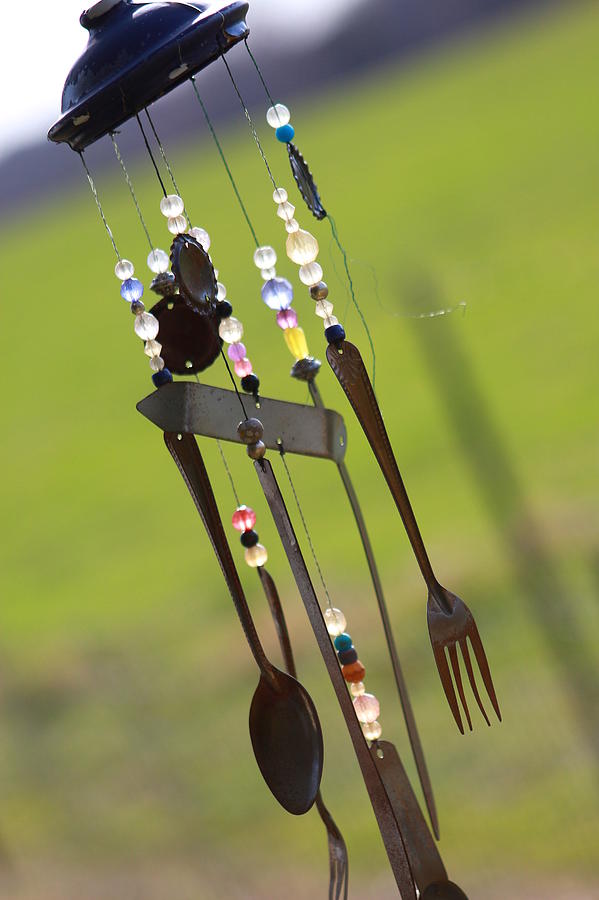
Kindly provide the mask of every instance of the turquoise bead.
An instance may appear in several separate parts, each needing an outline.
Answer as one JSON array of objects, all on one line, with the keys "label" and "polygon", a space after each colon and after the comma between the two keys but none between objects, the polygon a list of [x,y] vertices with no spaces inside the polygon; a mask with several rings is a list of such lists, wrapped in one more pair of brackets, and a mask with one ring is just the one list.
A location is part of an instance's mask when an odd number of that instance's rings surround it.
[{"label": "turquoise bead", "polygon": [[351,649],[353,645],[352,639],[350,635],[346,633],[342,633],[335,638],[334,643],[335,649],[338,651],[343,651]]},{"label": "turquoise bead", "polygon": [[278,127],[275,132],[276,137],[279,141],[284,143],[288,143],[292,141],[295,133],[293,126],[291,124],[287,124]]}]

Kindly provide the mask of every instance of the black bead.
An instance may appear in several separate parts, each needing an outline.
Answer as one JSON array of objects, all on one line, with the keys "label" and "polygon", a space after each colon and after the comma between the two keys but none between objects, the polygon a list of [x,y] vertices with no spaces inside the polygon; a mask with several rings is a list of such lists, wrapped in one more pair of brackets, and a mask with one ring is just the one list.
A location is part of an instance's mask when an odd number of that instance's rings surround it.
[{"label": "black bead", "polygon": [[253,530],[249,530],[242,533],[240,537],[241,543],[245,548],[249,548],[255,546],[258,542],[259,538],[257,532]]},{"label": "black bead", "polygon": [[336,324],[329,327],[325,329],[325,336],[329,344],[337,344],[344,340],[346,336],[345,331],[342,325]]},{"label": "black bead", "polygon": [[260,383],[259,379],[254,373],[244,376],[241,380],[241,386],[244,391],[250,394],[256,394],[258,391]]},{"label": "black bead", "polygon": [[228,301],[224,300],[219,302],[215,304],[215,310],[216,314],[219,319],[225,319],[231,316],[233,309],[231,304]]},{"label": "black bead", "polygon": [[341,665],[349,665],[357,661],[358,657],[357,652],[353,646],[350,649],[338,652],[338,658]]}]

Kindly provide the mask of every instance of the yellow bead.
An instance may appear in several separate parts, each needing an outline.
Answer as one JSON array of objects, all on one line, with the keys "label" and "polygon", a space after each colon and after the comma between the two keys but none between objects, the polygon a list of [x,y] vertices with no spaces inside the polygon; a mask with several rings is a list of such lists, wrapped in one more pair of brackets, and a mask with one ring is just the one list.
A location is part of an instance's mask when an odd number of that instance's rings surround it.
[{"label": "yellow bead", "polygon": [[305,359],[309,354],[308,347],[303,329],[300,327],[292,327],[284,330],[284,337],[288,348],[296,360]]},{"label": "yellow bead", "polygon": [[299,266],[303,266],[315,261],[319,252],[319,246],[315,237],[305,230],[299,229],[289,234],[286,243],[286,251],[289,258]]},{"label": "yellow bead", "polygon": [[258,543],[253,546],[246,549],[245,552],[245,560],[248,565],[249,566],[254,568],[263,566],[267,562],[268,555],[265,547],[259,543]]},{"label": "yellow bead", "polygon": [[365,686],[363,682],[358,682],[356,683],[351,683],[350,688],[351,694],[355,697],[361,696],[365,694]]},{"label": "yellow bead", "polygon": [[344,632],[347,624],[346,619],[342,611],[334,607],[330,607],[324,610],[324,617],[328,633],[333,637],[336,637]]}]

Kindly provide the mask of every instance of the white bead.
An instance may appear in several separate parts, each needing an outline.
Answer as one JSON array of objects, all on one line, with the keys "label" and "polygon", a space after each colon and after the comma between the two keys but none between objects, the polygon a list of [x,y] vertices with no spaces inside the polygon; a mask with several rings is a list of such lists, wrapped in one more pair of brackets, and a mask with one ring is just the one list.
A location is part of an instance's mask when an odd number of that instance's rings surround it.
[{"label": "white bead", "polygon": [[374,721],[376,722],[362,724],[362,730],[364,735],[367,740],[372,741],[377,740],[381,737],[382,733],[382,727],[378,721]]},{"label": "white bead", "polygon": [[278,204],[282,204],[286,202],[288,198],[288,194],[285,188],[276,188],[273,193],[273,201]]},{"label": "white bead", "polygon": [[206,252],[208,252],[211,242],[209,234],[206,230],[200,227],[193,226],[189,231],[190,236],[194,238],[202,247]]},{"label": "white bead", "polygon": [[162,198],[160,202],[160,209],[162,213],[166,218],[177,217],[183,213],[184,209],[184,204],[182,198],[175,194],[171,194]]},{"label": "white bead", "polygon": [[276,265],[277,255],[274,249],[268,245],[257,247],[253,257],[254,262],[258,269],[270,268]]},{"label": "white bead", "polygon": [[303,266],[315,261],[319,252],[319,246],[315,237],[305,230],[300,229],[296,232],[289,234],[286,243],[286,251],[289,258],[299,266]]},{"label": "white bead", "polygon": [[243,325],[239,320],[232,316],[220,321],[219,328],[219,336],[227,343],[236,343],[240,341],[243,335]]},{"label": "white bead", "polygon": [[277,210],[277,214],[281,219],[286,220],[291,220],[295,211],[295,206],[288,202],[284,202],[279,204]]},{"label": "white bead", "polygon": [[135,316],[134,329],[139,338],[145,341],[154,340],[158,334],[159,328],[159,323],[156,317],[152,314],[145,311]]},{"label": "white bead", "polygon": [[276,276],[276,271],[275,266],[271,268],[265,268],[261,270],[261,276],[264,281],[268,281]]},{"label": "white bead", "polygon": [[134,267],[131,261],[124,259],[119,259],[115,267],[115,274],[120,280],[124,281],[133,276],[134,272]]},{"label": "white bead", "polygon": [[374,695],[367,693],[363,693],[354,699],[353,703],[356,714],[359,721],[364,724],[371,724],[377,721],[380,711],[380,703]]},{"label": "white bead", "polygon": [[256,568],[264,565],[268,559],[268,555],[265,547],[259,543],[258,543],[253,546],[245,549],[245,562],[251,567]]},{"label": "white bead", "polygon": [[285,227],[287,232],[290,233],[297,232],[299,229],[299,224],[295,218],[293,218],[285,222]]},{"label": "white bead", "polygon": [[329,316],[325,317],[323,322],[323,326],[325,329],[334,325],[338,325],[339,324],[338,319],[334,316]]},{"label": "white bead", "polygon": [[328,633],[333,637],[335,637],[343,633],[346,628],[346,619],[343,613],[337,608],[330,607],[330,608],[325,609],[324,616]]},{"label": "white bead", "polygon": [[145,344],[144,350],[145,354],[149,357],[156,357],[160,355],[162,349],[162,345],[158,341],[154,340],[148,340]]},{"label": "white bead", "polygon": [[350,683],[350,688],[351,694],[355,697],[362,696],[365,692],[365,686],[363,682]]},{"label": "white bead", "polygon": [[323,277],[323,270],[319,263],[315,262],[311,262],[301,266],[299,270],[299,277],[302,282],[309,287],[319,283]]},{"label": "white bead", "polygon": [[224,284],[217,282],[217,300],[222,301],[226,298],[227,294],[226,288]]},{"label": "white bead", "polygon": [[334,307],[332,303],[326,299],[324,300],[320,300],[315,303],[315,311],[316,315],[324,319],[330,316],[332,312]]},{"label": "white bead", "polygon": [[156,372],[160,371],[164,368],[165,364],[163,359],[159,356],[151,357],[149,364],[152,371]]},{"label": "white bead", "polygon": [[168,270],[170,261],[167,253],[163,249],[156,248],[149,253],[147,259],[147,264],[150,270],[156,274],[160,274],[165,272]]},{"label": "white bead", "polygon": [[278,103],[268,108],[266,115],[267,122],[274,130],[280,126],[288,124],[290,120],[290,111],[285,105]]},{"label": "white bead", "polygon": [[174,235],[180,234],[185,232],[187,227],[187,223],[185,217],[182,215],[177,215],[177,216],[168,218],[167,224],[169,232],[170,232]]}]

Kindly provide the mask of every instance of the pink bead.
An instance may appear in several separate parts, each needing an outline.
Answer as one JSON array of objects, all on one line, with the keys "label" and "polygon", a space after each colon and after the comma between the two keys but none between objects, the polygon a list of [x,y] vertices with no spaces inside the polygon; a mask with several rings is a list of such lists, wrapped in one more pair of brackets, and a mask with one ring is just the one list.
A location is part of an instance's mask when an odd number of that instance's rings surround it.
[{"label": "pink bead", "polygon": [[277,324],[283,329],[293,328],[297,326],[298,322],[297,313],[290,306],[289,308],[280,310],[277,314],[276,318],[277,320]]},{"label": "pink bead", "polygon": [[236,362],[246,357],[246,348],[244,344],[240,342],[236,342],[229,345],[227,349],[228,356],[232,361]]},{"label": "pink bead", "polygon": [[375,696],[369,693],[365,693],[352,700],[357,717],[361,723],[368,724],[375,722],[380,714],[380,706],[379,702]]},{"label": "pink bead", "polygon": [[256,522],[256,515],[252,508],[242,505],[235,510],[232,517],[232,523],[234,528],[240,532],[252,530]]},{"label": "pink bead", "polygon": [[234,365],[235,373],[241,378],[242,378],[252,373],[253,368],[250,360],[247,357],[240,360],[236,361]]}]

